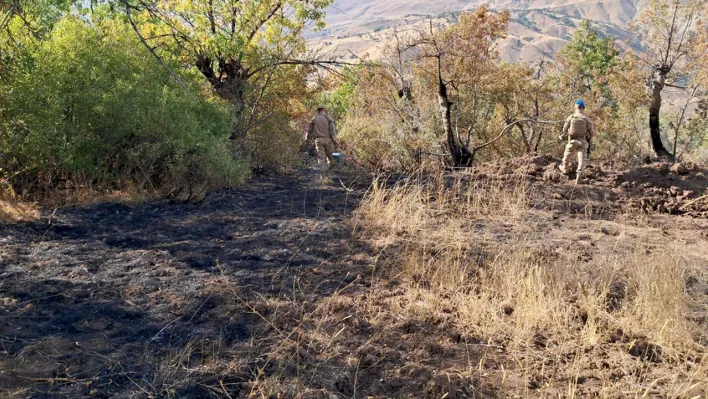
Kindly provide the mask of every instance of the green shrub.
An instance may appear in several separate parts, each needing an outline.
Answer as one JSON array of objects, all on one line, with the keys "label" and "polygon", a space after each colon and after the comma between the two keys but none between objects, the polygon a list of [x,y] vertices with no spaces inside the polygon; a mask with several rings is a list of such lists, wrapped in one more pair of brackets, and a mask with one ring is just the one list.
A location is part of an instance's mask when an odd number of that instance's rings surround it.
[{"label": "green shrub", "polygon": [[286,112],[273,112],[274,115],[255,126],[248,134],[245,148],[249,156],[251,168],[254,172],[263,174],[285,172],[302,165],[302,159],[299,154],[299,149],[303,139],[303,134],[290,123],[290,115]]},{"label": "green shrub", "polygon": [[88,184],[102,187],[113,186],[127,180],[144,188],[172,189],[176,186],[196,183],[214,188],[235,183],[244,177],[247,168],[231,156],[228,146],[228,137],[234,123],[228,107],[212,97],[200,95],[197,80],[183,77],[192,87],[191,95],[180,87],[139,42],[126,25],[116,20],[96,21],[92,27],[77,17],[67,17],[60,21],[45,38],[26,51],[31,61],[26,68],[16,68],[12,76],[0,81],[0,98],[6,101],[0,109],[0,177],[11,178],[11,183],[26,193],[55,188],[59,185]]},{"label": "green shrub", "polygon": [[392,118],[388,119],[386,113],[380,113],[376,119],[361,115],[349,115],[344,119],[340,132],[340,139],[344,143],[351,158],[361,165],[379,170],[394,171],[409,170],[427,167],[430,162],[436,163],[440,160],[436,157],[430,157],[430,150],[439,148],[439,137],[425,129],[417,132],[412,132],[409,126],[399,123]]}]

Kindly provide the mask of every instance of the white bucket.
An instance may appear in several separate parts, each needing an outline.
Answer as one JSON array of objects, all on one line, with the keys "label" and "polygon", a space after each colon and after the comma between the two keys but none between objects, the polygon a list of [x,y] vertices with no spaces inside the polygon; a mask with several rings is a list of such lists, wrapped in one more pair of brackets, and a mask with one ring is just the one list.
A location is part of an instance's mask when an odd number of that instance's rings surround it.
[{"label": "white bucket", "polygon": [[340,165],[344,163],[345,155],[344,153],[340,152],[336,152],[331,154],[333,159],[335,163]]}]

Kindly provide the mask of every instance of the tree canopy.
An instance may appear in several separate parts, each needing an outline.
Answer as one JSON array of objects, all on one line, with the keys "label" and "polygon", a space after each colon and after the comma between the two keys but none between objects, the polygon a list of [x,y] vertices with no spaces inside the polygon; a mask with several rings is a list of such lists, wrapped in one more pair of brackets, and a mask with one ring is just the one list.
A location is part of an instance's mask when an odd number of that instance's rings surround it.
[{"label": "tree canopy", "polygon": [[[243,0],[121,0],[128,18],[146,45],[157,54],[168,54],[176,57],[182,64],[195,66],[216,92],[232,104],[238,125],[234,136],[242,136],[251,127],[244,124],[246,110],[259,105],[252,97],[276,82],[272,80],[272,69],[284,66],[314,64],[315,60],[305,58],[306,48],[302,33],[306,27],[323,27],[324,8],[330,4],[330,0],[301,1],[297,0]],[[254,80],[260,78],[260,82],[253,84]]]}]

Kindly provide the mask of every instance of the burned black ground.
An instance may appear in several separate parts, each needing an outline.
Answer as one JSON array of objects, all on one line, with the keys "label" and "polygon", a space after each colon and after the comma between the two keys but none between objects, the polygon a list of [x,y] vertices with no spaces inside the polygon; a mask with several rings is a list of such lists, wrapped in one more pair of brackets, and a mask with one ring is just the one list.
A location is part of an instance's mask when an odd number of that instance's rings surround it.
[{"label": "burned black ground", "polygon": [[[367,262],[366,250],[351,237],[352,228],[346,221],[362,191],[345,191],[339,182],[318,186],[316,172],[309,169],[286,177],[260,178],[243,188],[212,193],[200,204],[175,204],[163,200],[136,206],[108,204],[45,211],[39,221],[0,227],[0,389],[6,397],[121,397],[148,396],[209,397],[217,389],[225,397],[238,394],[242,383],[254,377],[225,370],[212,370],[199,378],[176,372],[195,362],[204,364],[213,355],[223,365],[232,348],[244,346],[257,335],[267,315],[250,308],[256,303],[285,296],[327,295]],[[300,273],[324,270],[317,287],[298,287]],[[239,372],[255,372],[257,365],[240,365]],[[349,177],[345,184],[357,187],[357,177]]]},{"label": "burned black ground", "polygon": [[[405,277],[391,252],[399,247],[372,239],[359,215],[351,215],[371,184],[368,174],[350,169],[340,181],[318,184],[316,170],[301,170],[290,175],[256,179],[241,188],[211,193],[201,204],[179,204],[161,200],[138,205],[107,204],[44,211],[39,221],[0,226],[0,397],[33,398],[262,398],[373,398],[560,397],[572,389],[577,397],[598,397],[614,386],[641,397],[646,377],[675,375],[688,365],[649,340],[620,330],[592,345],[576,346],[574,331],[563,337],[544,330],[532,339],[531,359],[512,351],[505,337],[476,335],[460,320],[459,308],[448,292],[438,298],[421,279]],[[547,156],[532,156],[491,163],[443,181],[485,181],[492,185],[523,186],[532,202],[538,241],[527,248],[530,256],[546,262],[557,258],[563,249],[582,266],[612,246],[671,239],[697,248],[706,236],[704,197],[707,171],[696,168],[678,169],[657,165],[626,169],[597,164],[587,172],[587,185],[575,186],[557,171],[558,160]],[[695,322],[705,326],[705,302],[708,280],[698,273],[686,287],[695,301]],[[480,221],[479,228],[504,238],[525,227],[506,223],[486,226]],[[511,305],[499,307],[500,318],[518,313]],[[406,183],[406,175],[388,178],[388,184]],[[665,380],[656,398],[673,390]],[[700,370],[702,359],[690,358],[693,369]],[[620,290],[613,305],[620,306],[624,293]],[[578,325],[588,321],[579,313]],[[697,383],[699,393],[708,388]]]}]

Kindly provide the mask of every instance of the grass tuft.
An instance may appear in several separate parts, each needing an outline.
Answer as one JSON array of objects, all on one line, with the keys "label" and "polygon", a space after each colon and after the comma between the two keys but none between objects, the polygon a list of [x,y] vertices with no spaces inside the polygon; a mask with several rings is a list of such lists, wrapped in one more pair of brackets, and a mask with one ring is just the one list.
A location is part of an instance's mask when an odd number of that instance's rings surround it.
[{"label": "grass tuft", "polygon": [[[357,213],[357,223],[362,235],[381,252],[388,275],[408,281],[409,295],[415,297],[403,311],[411,320],[428,320],[442,313],[453,313],[453,322],[462,333],[499,346],[506,354],[504,379],[512,389],[520,389],[519,381],[530,379],[533,389],[547,388],[550,395],[552,386],[534,382],[549,379],[547,373],[554,369],[569,382],[566,396],[575,391],[578,375],[589,372],[583,359],[598,357],[609,363],[605,367],[620,373],[636,368],[638,360],[642,365],[634,375],[619,380],[610,372],[595,372],[609,397],[635,392],[639,397],[647,391],[671,397],[705,395],[708,391],[708,366],[705,343],[700,337],[706,326],[691,317],[707,308],[705,298],[691,294],[687,281],[703,281],[701,266],[707,259],[704,253],[688,251],[683,242],[668,239],[654,240],[660,229],[616,224],[634,233],[610,235],[600,233],[609,221],[581,215],[558,222],[542,193],[531,194],[530,185],[523,182],[502,184],[492,181],[467,179],[464,175],[453,178],[442,176],[425,180],[414,178],[388,186],[382,179],[373,184]],[[617,220],[633,219],[631,215],[618,215]]]}]

